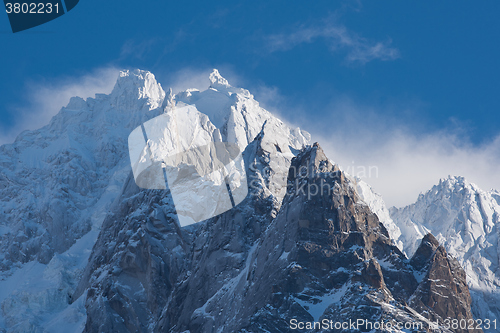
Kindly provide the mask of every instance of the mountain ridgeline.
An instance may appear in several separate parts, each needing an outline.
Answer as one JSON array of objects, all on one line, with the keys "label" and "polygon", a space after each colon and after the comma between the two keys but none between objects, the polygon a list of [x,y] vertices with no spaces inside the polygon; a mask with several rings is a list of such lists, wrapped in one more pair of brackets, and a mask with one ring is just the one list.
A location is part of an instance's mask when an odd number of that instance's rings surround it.
[{"label": "mountain ridgeline", "polygon": [[[261,107],[248,90],[232,87],[216,70],[209,76],[211,87],[203,92],[193,89],[175,94],[164,91],[151,73],[137,70],[121,72],[112,94],[86,99],[74,98],[42,129],[21,134],[14,144],[0,147],[0,303],[0,332],[177,332],[181,333],[284,332],[480,332],[492,331],[498,306],[491,304],[487,311],[476,306],[486,294],[471,289],[469,269],[480,277],[470,256],[464,256],[435,229],[424,227],[429,217],[417,221],[413,207],[389,211],[368,185],[351,177],[328,159],[318,143],[311,144],[310,133],[289,126]],[[194,124],[166,124],[165,133],[190,131],[237,145],[243,153],[249,189],[247,197],[233,209],[202,222],[181,228],[170,191],[139,189],[134,180],[127,151],[127,136],[135,128],[150,119],[183,105],[193,105],[201,115]],[[472,215],[487,220],[488,232],[481,244],[494,242],[498,215]],[[498,191],[483,195],[498,204]],[[477,325],[478,318],[491,318],[489,326]],[[420,226],[418,235],[412,235],[410,222]],[[492,253],[483,246],[484,252],[477,251],[483,258]],[[458,232],[461,225],[457,222],[453,225]],[[484,264],[491,272],[495,267]]]}]

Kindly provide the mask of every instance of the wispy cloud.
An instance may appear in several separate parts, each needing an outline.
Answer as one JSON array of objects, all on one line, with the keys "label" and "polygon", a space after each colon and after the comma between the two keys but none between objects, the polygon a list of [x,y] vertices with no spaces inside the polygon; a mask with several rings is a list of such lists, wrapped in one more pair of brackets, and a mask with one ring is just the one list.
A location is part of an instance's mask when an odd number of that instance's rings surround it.
[{"label": "wispy cloud", "polygon": [[328,112],[310,113],[311,105],[297,105],[281,94],[277,88],[263,86],[255,91],[255,95],[264,107],[276,113],[289,122],[310,132],[314,141],[318,141],[330,159],[354,176],[359,176],[381,194],[388,205],[402,206],[415,202],[419,194],[427,191],[441,179],[449,176],[461,176],[485,190],[495,189],[500,190],[500,134],[483,143],[472,143],[467,136],[467,126],[457,126],[451,118],[449,128],[445,128],[423,131],[429,125],[425,122],[410,121],[402,116],[403,113],[418,113],[423,104],[419,101],[400,102],[389,105],[376,106],[358,103],[347,96],[336,96],[329,105],[325,106]]},{"label": "wispy cloud", "polygon": [[141,39],[143,40],[130,39],[125,42],[122,46],[120,54],[120,59],[130,58],[134,59],[139,59],[143,60],[146,56],[146,55],[150,54],[155,46],[163,41],[159,38],[155,37],[156,38]]},{"label": "wispy cloud", "polygon": [[65,77],[50,81],[27,82],[26,87],[26,99],[29,103],[15,109],[15,113],[14,124],[7,129],[3,129],[0,135],[0,144],[12,142],[18,134],[25,130],[33,130],[48,124],[50,120],[62,107],[67,105],[71,97],[78,96],[83,98],[94,97],[95,93],[110,93],[115,83],[118,76],[118,69],[113,67],[106,67],[97,69],[78,77]]},{"label": "wispy cloud", "polygon": [[209,77],[210,72],[211,74],[211,69],[207,67],[202,69],[198,68],[186,67],[175,72],[167,74],[166,80],[162,80],[162,84],[165,89],[172,88],[173,92],[176,93],[183,91],[187,89],[195,89],[204,90],[208,88],[210,84]]},{"label": "wispy cloud", "polygon": [[[340,131],[334,134],[316,133],[316,137],[323,145],[329,156],[351,174],[360,176],[378,192],[382,195],[388,205],[403,206],[416,201],[418,194],[426,192],[442,178],[449,176],[464,176],[467,180],[476,184],[485,190],[493,189],[500,189],[500,175],[498,169],[500,161],[500,136],[492,139],[488,142],[476,146],[452,132],[444,131],[423,134],[413,133],[402,126],[386,133],[379,131],[375,126],[368,134],[360,129],[349,132]],[[378,140],[371,140],[377,130]]]},{"label": "wispy cloud", "polygon": [[163,73],[157,76],[158,81],[162,84],[163,88],[167,90],[170,88],[176,93],[189,89],[193,89],[203,90],[208,89],[210,85],[209,76],[213,69],[216,68],[220,71],[221,75],[228,80],[230,84],[236,87],[246,86],[244,80],[233,70],[232,66],[223,64],[221,65],[217,65],[210,67],[205,66],[203,67],[185,67],[173,72]]},{"label": "wispy cloud", "polygon": [[317,40],[323,40],[328,46],[332,52],[343,51],[347,52],[346,56],[346,60],[352,63],[357,62],[363,64],[377,59],[384,61],[393,60],[399,58],[400,54],[399,50],[391,45],[392,41],[390,38],[383,41],[375,41],[365,38],[354,32],[349,30],[343,25],[334,23],[330,20],[320,25],[302,26],[291,32],[271,35],[267,37],[267,47],[270,52],[285,51],[292,49],[297,46],[304,43],[311,43]]}]

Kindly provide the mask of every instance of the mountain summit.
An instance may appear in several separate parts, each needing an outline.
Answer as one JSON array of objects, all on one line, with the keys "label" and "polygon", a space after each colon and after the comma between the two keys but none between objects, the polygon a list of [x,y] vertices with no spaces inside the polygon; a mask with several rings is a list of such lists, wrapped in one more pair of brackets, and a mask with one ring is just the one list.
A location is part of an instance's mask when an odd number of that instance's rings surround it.
[{"label": "mountain summit", "polygon": [[216,86],[219,86],[230,87],[230,86],[227,80],[221,76],[218,70],[217,69],[213,69],[213,70],[209,77],[211,83],[211,87],[216,88]]}]

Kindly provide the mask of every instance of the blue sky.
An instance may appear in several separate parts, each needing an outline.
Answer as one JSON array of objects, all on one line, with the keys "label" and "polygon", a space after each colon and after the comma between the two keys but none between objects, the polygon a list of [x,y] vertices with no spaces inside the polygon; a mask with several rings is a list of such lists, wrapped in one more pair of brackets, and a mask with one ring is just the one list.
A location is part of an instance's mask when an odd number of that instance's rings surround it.
[{"label": "blue sky", "polygon": [[[456,169],[456,165],[472,154],[476,159],[487,158],[480,166],[483,178],[471,174],[471,179],[484,187],[500,187],[500,177],[495,170],[500,120],[500,37],[500,1],[442,1],[436,2],[406,1],[249,1],[181,2],[152,0],[138,1],[108,1],[82,0],[75,9],[58,19],[25,32],[11,34],[6,14],[0,20],[1,56],[3,77],[0,81],[0,127],[4,143],[22,129],[39,127],[65,103],[65,93],[109,89],[116,68],[140,68],[152,71],[164,86],[188,84],[183,79],[192,76],[191,84],[215,66],[232,82],[250,89],[263,104],[290,122],[310,130],[330,152],[331,158],[345,164],[380,165],[382,176],[370,181],[386,196],[382,182],[397,182],[387,174],[411,175],[415,169],[405,169],[407,164],[428,163],[435,169],[426,181],[417,182],[427,186],[454,172],[467,173],[478,164]],[[424,152],[436,149],[431,159]],[[411,195],[416,196],[417,184],[413,184]],[[42,95],[52,93],[51,103]],[[453,154],[446,162],[439,156]],[[399,155],[407,157],[405,161],[397,160]]]}]

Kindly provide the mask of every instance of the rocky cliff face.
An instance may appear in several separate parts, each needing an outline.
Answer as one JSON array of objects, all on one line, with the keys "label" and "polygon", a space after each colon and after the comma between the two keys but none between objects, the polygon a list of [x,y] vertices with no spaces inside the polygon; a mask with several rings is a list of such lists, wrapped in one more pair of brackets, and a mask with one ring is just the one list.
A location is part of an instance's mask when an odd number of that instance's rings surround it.
[{"label": "rocky cliff face", "polygon": [[[436,321],[442,322],[448,316],[471,319],[470,302],[462,268],[439,247],[439,252],[425,241],[411,262],[393,244],[386,229],[370,209],[360,198],[351,180],[326,158],[320,147],[316,144],[306,148],[291,161],[287,179],[287,190],[279,209],[261,196],[263,191],[256,190],[237,208],[211,220],[183,229],[178,228],[167,193],[137,190],[132,182],[122,195],[128,198],[105,223],[79,292],[86,290],[87,322],[85,332],[131,331],[143,332],[291,332],[293,325],[291,319],[306,323],[320,322],[325,319],[333,322],[364,321],[400,323],[409,327],[419,324],[423,333]],[[444,295],[433,292],[444,285],[454,287]],[[351,331],[369,331],[366,323]],[[441,325],[434,332],[449,332]],[[425,273],[425,278],[419,281],[414,277]],[[252,152],[265,152],[258,148]],[[441,268],[446,262],[448,269]]]},{"label": "rocky cliff face", "polygon": [[417,272],[417,276],[422,278],[417,289],[410,299],[409,305],[427,318],[433,321],[441,321],[448,318],[451,320],[456,319],[460,323],[466,323],[465,328],[458,327],[454,331],[459,333],[464,332],[480,332],[480,330],[470,329],[466,327],[476,328],[474,319],[471,312],[471,299],[467,285],[465,272],[461,267],[457,260],[448,255],[446,251],[431,234],[427,234],[422,240],[421,244],[410,261],[410,263]]}]

